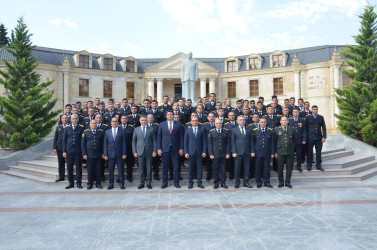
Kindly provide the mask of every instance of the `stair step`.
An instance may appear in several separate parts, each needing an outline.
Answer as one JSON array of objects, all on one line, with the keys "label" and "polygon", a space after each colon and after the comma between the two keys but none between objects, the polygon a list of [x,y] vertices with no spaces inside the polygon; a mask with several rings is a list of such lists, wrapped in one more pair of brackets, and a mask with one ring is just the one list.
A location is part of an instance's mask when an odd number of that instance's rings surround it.
[{"label": "stair step", "polygon": [[[322,160],[324,160],[322,161],[335,159],[347,156],[353,155],[353,151],[335,151],[337,152],[333,152],[322,155]],[[315,160],[315,156],[314,154],[314,158]]]},{"label": "stair step", "polygon": [[55,180],[53,180],[49,178],[45,178],[38,176],[20,172],[15,171],[11,170],[8,170],[4,171],[0,171],[1,174],[9,175],[10,176],[24,179],[39,183],[44,184],[50,185],[55,184]]},{"label": "stair step", "polygon": [[[340,158],[323,161],[322,166],[326,169],[338,169],[345,168],[357,165],[363,163],[376,160],[374,156],[356,155],[350,155],[348,156],[342,157]],[[315,168],[315,164],[313,164],[314,169]]]}]

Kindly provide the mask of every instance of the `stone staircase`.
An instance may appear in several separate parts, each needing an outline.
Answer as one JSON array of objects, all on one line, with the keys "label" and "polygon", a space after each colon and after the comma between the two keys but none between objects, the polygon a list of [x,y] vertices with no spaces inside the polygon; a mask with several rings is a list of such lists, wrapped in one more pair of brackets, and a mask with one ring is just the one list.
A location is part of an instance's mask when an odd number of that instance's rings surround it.
[{"label": "stone staircase", "polygon": [[[357,155],[352,152],[354,151],[347,151],[342,148],[324,148],[322,155],[324,172],[315,169],[315,164],[313,164],[313,171],[306,171],[306,166],[304,163],[303,167],[304,171],[300,173],[296,170],[293,171],[292,178],[292,182],[302,181],[306,182],[313,181],[319,182],[328,181],[360,181],[368,178],[377,175],[377,161],[374,156]],[[66,181],[55,183],[55,179],[58,178],[58,164],[56,155],[49,154],[42,157],[38,160],[22,161],[18,161],[17,166],[10,166],[8,171],[0,171],[0,173],[12,176],[26,179],[32,181],[49,185],[67,185],[67,176]],[[187,183],[188,171],[187,164],[182,169],[183,184]],[[138,169],[136,165],[134,166],[133,171],[134,186],[138,184]],[[271,178],[272,182],[277,182],[277,173],[271,170]],[[86,169],[83,169],[83,182],[85,185],[87,178],[87,173]],[[160,184],[160,181],[153,181],[155,186],[156,185]],[[203,173],[204,180],[206,176],[206,171],[204,168]],[[108,173],[106,168],[106,181],[108,178]],[[297,169],[295,165],[293,169]]]}]

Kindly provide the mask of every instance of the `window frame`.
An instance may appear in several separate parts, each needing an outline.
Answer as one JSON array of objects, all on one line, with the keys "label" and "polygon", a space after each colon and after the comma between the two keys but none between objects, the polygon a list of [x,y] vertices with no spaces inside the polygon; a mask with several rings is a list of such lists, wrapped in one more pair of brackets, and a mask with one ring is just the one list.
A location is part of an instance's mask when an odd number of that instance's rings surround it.
[{"label": "window frame", "polygon": [[[113,95],[113,81],[109,80],[104,80],[103,83],[103,97],[106,98],[111,98],[113,97],[112,93]],[[105,85],[108,84],[110,85]],[[110,92],[109,90],[110,87]]]},{"label": "window frame", "polygon": [[[274,95],[280,96],[278,95],[284,95],[284,78],[282,77],[277,77],[273,78],[273,89]],[[277,82],[274,81],[277,80]]]},{"label": "window frame", "polygon": [[[89,97],[89,79],[80,78],[79,81],[79,96],[82,97]],[[84,82],[85,84],[86,82],[87,87],[85,88]]]},{"label": "window frame", "polygon": [[[249,80],[249,93],[250,97],[254,97],[259,96],[259,80],[257,79],[253,79]],[[252,85],[253,82],[253,87]],[[255,94],[252,94],[253,93]]]},{"label": "window frame", "polygon": [[[227,82],[228,98],[236,98],[237,94],[236,83],[236,81],[230,81],[232,82]],[[232,85],[234,86],[231,86]]]},{"label": "window frame", "polygon": [[[89,68],[90,66],[90,62],[89,64],[90,57],[87,55],[79,55],[79,67],[82,68]],[[85,60],[87,57],[87,61]]]}]

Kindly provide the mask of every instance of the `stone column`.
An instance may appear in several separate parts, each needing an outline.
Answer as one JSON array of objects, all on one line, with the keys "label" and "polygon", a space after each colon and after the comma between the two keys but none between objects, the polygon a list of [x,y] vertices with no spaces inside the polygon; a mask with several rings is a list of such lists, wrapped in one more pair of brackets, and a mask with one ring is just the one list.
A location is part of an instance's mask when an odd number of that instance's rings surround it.
[{"label": "stone column", "polygon": [[154,78],[150,78],[146,79],[148,80],[148,88],[147,86],[148,92],[147,91],[148,95],[148,96],[152,96],[152,99],[154,99]]},{"label": "stone column", "polygon": [[69,96],[70,97],[69,91],[70,87],[69,88],[70,83],[69,81],[70,77],[70,73],[68,72],[63,72],[64,76],[64,81],[63,79],[64,85],[63,84],[64,88],[64,105],[69,104],[70,102]]},{"label": "stone column", "polygon": [[161,104],[163,100],[163,79],[161,78],[159,79],[157,79],[157,100],[159,104]]},{"label": "stone column", "polygon": [[209,81],[209,93],[216,93],[215,83],[216,79],[217,78],[210,78]]},{"label": "stone column", "polygon": [[300,76],[300,71],[295,71],[294,74],[295,90],[295,97],[297,102],[299,101],[297,100],[301,97],[301,93]]},{"label": "stone column", "polygon": [[202,97],[206,96],[206,82],[207,78],[200,78],[200,97]]},{"label": "stone column", "polygon": [[[340,88],[340,65],[335,64],[333,68],[334,72],[334,89],[336,88]],[[335,111],[334,109],[335,114],[340,114],[340,111],[337,104],[336,100],[334,100],[335,103]],[[335,99],[335,93],[334,95],[334,99]],[[334,120],[337,121],[337,120],[338,119]]]}]

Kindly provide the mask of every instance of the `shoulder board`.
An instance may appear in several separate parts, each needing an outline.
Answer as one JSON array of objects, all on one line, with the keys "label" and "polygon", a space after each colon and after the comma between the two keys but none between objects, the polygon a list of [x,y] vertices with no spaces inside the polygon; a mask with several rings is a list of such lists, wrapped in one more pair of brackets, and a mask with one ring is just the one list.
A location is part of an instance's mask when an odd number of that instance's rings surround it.
[{"label": "shoulder board", "polygon": [[159,125],[159,123],[154,123],[157,125]]},{"label": "shoulder board", "polygon": [[271,128],[267,128],[267,130],[272,130],[270,131],[274,130]]},{"label": "shoulder board", "polygon": [[104,131],[102,129],[98,129],[98,131]]},{"label": "shoulder board", "polygon": [[126,116],[128,117],[133,116],[130,114],[128,115]]},{"label": "shoulder board", "polygon": [[66,127],[70,127],[71,125],[72,124],[67,124]]},{"label": "shoulder board", "polygon": [[202,125],[208,124],[208,122],[206,122]]},{"label": "shoulder board", "polygon": [[204,125],[202,123],[198,122],[199,125]]},{"label": "shoulder board", "polygon": [[84,125],[80,124],[79,125],[80,127],[84,127]]},{"label": "shoulder board", "polygon": [[260,128],[257,127],[252,130],[258,130]]},{"label": "shoulder board", "polygon": [[82,115],[80,115],[80,117],[85,117]]},{"label": "shoulder board", "polygon": [[268,117],[268,115],[264,115],[261,117]]},{"label": "shoulder board", "polygon": [[228,131],[230,129],[224,128],[222,129]]},{"label": "shoulder board", "polygon": [[214,128],[209,131],[214,131],[216,129]]},{"label": "shoulder board", "polygon": [[139,114],[137,114],[137,116],[142,116]]},{"label": "shoulder board", "polygon": [[89,131],[89,129],[85,129],[84,131]]},{"label": "shoulder board", "polygon": [[288,119],[293,119],[293,117],[289,117]]},{"label": "shoulder board", "polygon": [[133,127],[135,127],[131,124],[130,124],[127,126]]},{"label": "shoulder board", "polygon": [[281,117],[283,115],[278,114],[275,116]]},{"label": "shoulder board", "polygon": [[89,117],[84,117],[84,119],[89,119]]},{"label": "shoulder board", "polygon": [[140,107],[140,109],[145,109],[145,107]]},{"label": "shoulder board", "polygon": [[305,116],[312,116],[312,114],[308,114]]},{"label": "shoulder board", "polygon": [[230,123],[231,122],[227,122],[225,123],[223,124],[225,125]]}]

